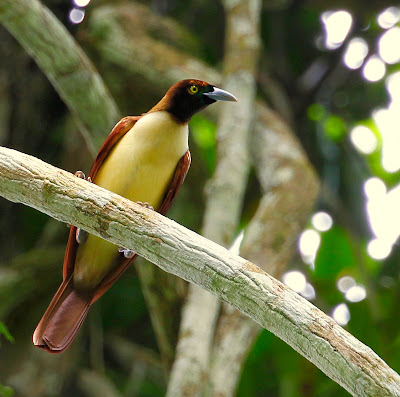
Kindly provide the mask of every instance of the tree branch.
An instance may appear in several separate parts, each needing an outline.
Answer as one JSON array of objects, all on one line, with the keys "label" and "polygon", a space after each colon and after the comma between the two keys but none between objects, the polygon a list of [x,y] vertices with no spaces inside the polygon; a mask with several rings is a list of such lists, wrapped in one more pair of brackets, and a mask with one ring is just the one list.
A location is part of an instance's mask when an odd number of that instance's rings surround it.
[{"label": "tree branch", "polygon": [[63,222],[71,223],[116,244],[130,248],[166,271],[199,285],[226,301],[275,334],[312,362],[330,377],[355,396],[400,396],[400,376],[394,371],[368,347],[347,332],[312,304],[247,260],[237,256],[215,243],[177,224],[171,220],[106,190],[32,157],[6,148],[0,148],[0,195],[10,200],[31,206]]},{"label": "tree branch", "polygon": [[50,81],[71,112],[84,137],[93,157],[115,123],[120,117],[117,106],[92,63],[59,20],[44,6],[37,0],[1,0],[0,5],[0,21],[13,35],[34,59]]}]

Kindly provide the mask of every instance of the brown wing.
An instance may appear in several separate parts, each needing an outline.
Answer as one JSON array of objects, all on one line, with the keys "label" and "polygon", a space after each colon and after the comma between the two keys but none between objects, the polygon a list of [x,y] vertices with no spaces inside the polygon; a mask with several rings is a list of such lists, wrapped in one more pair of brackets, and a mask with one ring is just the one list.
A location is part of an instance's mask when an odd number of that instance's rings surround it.
[{"label": "brown wing", "polygon": [[[100,149],[98,154],[91,168],[88,176],[93,180],[97,172],[104,160],[121,137],[130,130],[141,116],[134,117],[129,116],[120,120],[113,129]],[[188,149],[178,163],[170,185],[166,193],[158,212],[164,215],[168,212],[185,178],[191,163],[191,157],[190,152]],[[115,282],[126,269],[137,257],[135,254],[132,258],[126,259],[121,254],[120,262],[108,276],[106,276],[96,290],[91,303],[96,301]],[[77,228],[74,225],[71,229],[64,259],[63,274],[64,281],[72,274],[78,245],[76,241],[76,232]]]},{"label": "brown wing", "polygon": [[176,196],[179,191],[189,169],[191,162],[191,155],[189,150],[187,150],[183,157],[180,160],[178,164],[173,178],[167,192],[159,209],[157,211],[163,215],[166,215],[170,208]]},{"label": "brown wing", "polygon": [[141,117],[142,116],[128,116],[121,119],[115,126],[112,130],[107,138],[101,147],[95,160],[89,172],[88,176],[93,180],[97,172],[104,160],[108,155],[117,142],[128,132]]},{"label": "brown wing", "polygon": [[[165,195],[161,205],[157,212],[166,215],[182,185],[190,166],[191,162],[190,150],[187,150],[178,163],[170,185]],[[92,303],[101,297],[101,295],[105,293],[127,268],[137,257],[135,254],[132,258],[126,259],[121,255],[121,261],[110,274],[106,276],[96,290]]]},{"label": "brown wing", "polygon": [[[128,116],[121,119],[114,127],[101,147],[91,168],[88,176],[93,180],[98,170],[103,162],[117,142],[129,131],[140,118],[142,116]],[[64,259],[63,272],[63,280],[65,280],[73,271],[78,244],[75,237],[77,228],[73,226],[71,228]]]}]

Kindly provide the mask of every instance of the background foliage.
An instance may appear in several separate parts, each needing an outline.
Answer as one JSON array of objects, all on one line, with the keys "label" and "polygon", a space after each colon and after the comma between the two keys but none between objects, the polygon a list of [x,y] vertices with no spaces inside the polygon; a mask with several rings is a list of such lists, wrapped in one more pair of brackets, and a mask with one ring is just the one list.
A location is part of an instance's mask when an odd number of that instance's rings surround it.
[{"label": "background foliage", "polygon": [[[397,243],[400,221],[396,188],[400,178],[400,165],[387,154],[400,147],[398,102],[399,82],[396,87],[390,77],[400,70],[399,61],[383,62],[386,70],[377,81],[369,81],[366,66],[371,56],[381,54],[380,39],[385,32],[399,24],[399,8],[392,8],[393,24],[383,28],[377,17],[388,7],[397,5],[389,1],[264,1],[261,17],[262,50],[258,75],[258,96],[264,99],[292,126],[318,173],[322,186],[315,213],[325,212],[334,224],[324,232],[325,223],[312,218],[306,233],[300,237],[300,249],[288,266],[294,273],[285,273],[286,281],[343,324],[354,335],[374,350],[396,371],[400,370],[399,318],[397,314],[399,297],[399,249]],[[1,348],[0,383],[12,387],[20,396],[87,396],[106,378],[109,395],[163,396],[165,392],[165,379],[150,318],[134,265],[96,305],[73,347],[61,357],[45,356],[31,347],[31,333],[59,283],[67,229],[32,209],[0,200],[0,320]],[[92,159],[66,107],[35,63],[6,30],[0,28],[0,144],[28,153],[72,172],[78,169],[88,170]],[[224,50],[224,11],[219,1],[199,0],[188,2],[171,0],[133,2],[140,16],[133,29],[141,31],[140,18],[151,20],[151,29],[142,33],[167,43],[220,69]],[[347,393],[289,347],[264,330],[251,350],[244,368],[236,396],[343,396]],[[163,90],[138,72],[133,73],[109,61],[101,51],[102,30],[92,31],[91,18],[95,11],[108,6],[123,7],[124,3],[110,0],[94,1],[84,8],[63,0],[46,0],[46,4],[66,26],[96,65],[123,114],[139,114],[150,108],[160,97]],[[204,207],[203,186],[214,170],[216,159],[215,124],[202,116],[196,116],[191,125],[192,168],[170,216],[193,230],[199,230]],[[325,11],[347,10],[352,15],[352,26],[343,40],[328,48]],[[350,69],[343,60],[351,42],[356,37],[364,40],[369,47],[358,68]],[[241,225],[245,226],[260,197],[260,188],[252,177],[247,190]],[[360,125],[368,127],[362,134],[361,142],[375,142],[367,153],[355,138],[353,128]],[[86,16],[80,24],[71,23],[70,12],[74,7],[84,11]],[[377,109],[395,108],[386,124],[379,120]],[[13,344],[7,328],[15,340]]]}]

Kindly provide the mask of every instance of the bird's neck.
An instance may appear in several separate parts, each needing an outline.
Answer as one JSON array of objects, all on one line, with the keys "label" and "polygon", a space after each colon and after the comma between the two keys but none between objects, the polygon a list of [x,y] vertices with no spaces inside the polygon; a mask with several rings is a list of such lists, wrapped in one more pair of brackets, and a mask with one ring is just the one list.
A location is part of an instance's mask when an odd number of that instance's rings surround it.
[{"label": "bird's neck", "polygon": [[178,124],[184,125],[188,123],[193,115],[201,110],[208,105],[205,104],[203,107],[196,109],[192,108],[190,104],[186,101],[180,100],[168,92],[148,113],[160,111],[164,111],[168,112],[174,121]]}]

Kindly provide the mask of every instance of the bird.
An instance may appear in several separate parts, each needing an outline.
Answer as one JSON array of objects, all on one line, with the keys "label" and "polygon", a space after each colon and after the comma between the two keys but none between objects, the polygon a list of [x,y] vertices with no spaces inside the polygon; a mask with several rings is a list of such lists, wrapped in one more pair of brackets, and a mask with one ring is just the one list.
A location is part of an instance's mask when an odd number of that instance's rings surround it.
[{"label": "bird", "polygon": [[[188,123],[192,116],[217,101],[237,101],[234,95],[204,81],[193,79],[185,79],[173,85],[156,105],[147,112],[139,116],[128,116],[121,119],[112,130],[101,147],[87,177],[79,170],[75,175],[165,215],[171,206],[184,180],[190,166],[191,158],[188,146]],[[52,353],[61,353],[70,346],[84,321],[91,305],[103,295],[137,257],[133,251],[120,247],[76,227],[71,226],[63,264],[63,280],[33,334],[33,345]]]}]

